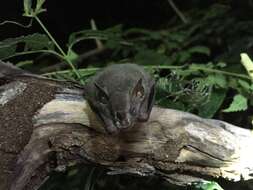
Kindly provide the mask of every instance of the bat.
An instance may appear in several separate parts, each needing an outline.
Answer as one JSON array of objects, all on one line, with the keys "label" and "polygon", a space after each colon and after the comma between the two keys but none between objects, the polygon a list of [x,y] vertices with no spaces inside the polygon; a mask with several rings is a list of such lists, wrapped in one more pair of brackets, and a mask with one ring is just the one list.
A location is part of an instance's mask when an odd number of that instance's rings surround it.
[{"label": "bat", "polygon": [[105,128],[108,133],[117,133],[123,130],[131,127],[137,122],[143,122],[148,120],[152,107],[154,103],[155,93],[155,82],[151,75],[144,70],[144,68],[138,65],[129,63],[127,64],[117,64],[106,67],[105,69],[99,72],[86,83],[84,87],[84,95],[93,111],[98,115],[104,125]]}]

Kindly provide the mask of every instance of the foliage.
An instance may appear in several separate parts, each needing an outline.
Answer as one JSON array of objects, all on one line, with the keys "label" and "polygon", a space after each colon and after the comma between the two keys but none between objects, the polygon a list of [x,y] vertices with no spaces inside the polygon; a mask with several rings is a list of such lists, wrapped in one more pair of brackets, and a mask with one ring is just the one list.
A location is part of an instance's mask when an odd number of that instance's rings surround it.
[{"label": "foliage", "polygon": [[226,112],[231,112],[244,111],[246,110],[248,106],[247,105],[247,99],[243,96],[239,94],[239,95],[234,96],[233,100],[229,107],[226,109],[222,111]]},{"label": "foliage", "polygon": [[[138,190],[155,189],[158,185],[160,190],[168,190],[168,184],[164,181],[155,177],[141,177],[136,180],[136,176],[122,175],[107,175],[107,171],[103,169],[94,167],[89,167],[80,166],[76,167],[73,167],[65,173],[60,176],[53,173],[51,177],[40,190],[80,190],[105,190],[109,189],[116,190],[120,189],[125,190],[129,189],[134,190]],[[175,186],[171,186],[169,190],[185,190],[185,188],[180,188]]]},{"label": "foliage", "polygon": [[202,182],[194,183],[193,188],[195,190],[223,190],[216,182],[208,181],[204,181]]},{"label": "foliage", "polygon": [[30,35],[13,38],[6,39],[0,42],[0,59],[3,60],[8,59],[15,56],[28,54],[31,53],[43,52],[44,49],[51,50],[53,54],[54,52],[54,46],[52,42],[50,41],[46,35],[42,34],[35,33]]}]

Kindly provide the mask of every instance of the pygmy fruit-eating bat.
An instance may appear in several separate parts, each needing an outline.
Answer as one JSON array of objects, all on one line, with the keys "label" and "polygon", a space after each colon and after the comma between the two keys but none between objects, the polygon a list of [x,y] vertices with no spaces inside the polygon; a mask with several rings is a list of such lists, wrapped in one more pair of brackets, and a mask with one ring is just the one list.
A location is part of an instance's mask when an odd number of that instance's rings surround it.
[{"label": "pygmy fruit-eating bat", "polygon": [[148,120],[154,101],[155,90],[154,87],[155,83],[151,76],[145,71],[142,67],[135,64],[116,64],[107,67],[103,70],[99,72],[86,83],[84,87],[84,95],[93,111],[97,114],[102,121],[107,132],[110,133],[117,133],[122,130],[130,127],[134,125],[137,121],[142,122]]}]

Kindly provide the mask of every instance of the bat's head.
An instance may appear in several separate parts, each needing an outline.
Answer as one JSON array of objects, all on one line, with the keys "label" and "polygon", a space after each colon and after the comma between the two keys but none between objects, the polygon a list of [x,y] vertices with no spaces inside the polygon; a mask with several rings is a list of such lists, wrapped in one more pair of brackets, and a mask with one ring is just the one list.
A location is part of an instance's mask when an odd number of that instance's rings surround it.
[{"label": "bat's head", "polygon": [[89,101],[92,108],[98,115],[103,122],[108,133],[116,133],[120,131],[131,127],[138,121],[147,121],[149,117],[152,107],[154,99],[154,83],[150,88],[146,88],[143,84],[142,79],[139,79],[132,90],[128,93],[120,91],[111,91],[107,88],[98,84],[94,83],[95,91],[96,91],[93,97],[93,101]]},{"label": "bat's head", "polygon": [[121,131],[131,127],[138,121],[147,121],[149,117],[153,105],[154,99],[154,83],[152,79],[143,75],[139,74],[138,77],[133,77],[130,73],[126,76],[119,75],[114,72],[108,74],[107,72],[105,76],[100,76],[91,81],[86,87],[88,93],[87,97],[86,97],[91,107],[94,111],[99,117],[105,125],[105,129],[110,133],[117,133]]}]

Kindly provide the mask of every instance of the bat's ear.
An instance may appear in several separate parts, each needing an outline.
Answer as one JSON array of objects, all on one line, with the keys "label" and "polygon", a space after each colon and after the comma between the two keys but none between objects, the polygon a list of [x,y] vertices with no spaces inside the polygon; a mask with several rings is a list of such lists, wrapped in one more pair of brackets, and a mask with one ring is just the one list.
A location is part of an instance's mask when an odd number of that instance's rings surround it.
[{"label": "bat's ear", "polygon": [[138,118],[139,121],[147,121],[149,118],[149,116],[153,106],[155,98],[155,83],[154,81],[150,84],[151,86],[150,85],[150,90],[147,95],[147,96],[144,101],[142,105],[141,106],[140,110],[140,114]]},{"label": "bat's ear", "polygon": [[106,104],[109,99],[109,95],[107,90],[106,89],[102,87],[98,84],[95,82],[94,83],[94,84],[96,88],[98,91],[96,94],[96,95],[99,99],[100,102]]},{"label": "bat's ear", "polygon": [[134,97],[143,98],[144,96],[144,92],[145,94],[144,88],[142,82],[142,78],[140,78],[137,83],[132,92],[132,96]]},{"label": "bat's ear", "polygon": [[148,100],[147,110],[148,114],[150,114],[152,107],[154,103],[155,97],[155,84],[157,83],[153,82],[151,86],[149,95]]}]

